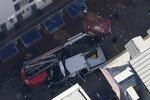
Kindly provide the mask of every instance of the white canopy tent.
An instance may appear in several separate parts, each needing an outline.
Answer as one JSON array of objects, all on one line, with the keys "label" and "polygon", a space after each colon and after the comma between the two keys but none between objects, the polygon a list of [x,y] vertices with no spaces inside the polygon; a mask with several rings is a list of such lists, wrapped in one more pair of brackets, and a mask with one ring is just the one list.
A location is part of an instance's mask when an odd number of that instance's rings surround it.
[{"label": "white canopy tent", "polygon": [[70,88],[57,96],[51,100],[91,100],[89,97],[82,88],[82,87],[79,86],[79,84],[76,84]]}]

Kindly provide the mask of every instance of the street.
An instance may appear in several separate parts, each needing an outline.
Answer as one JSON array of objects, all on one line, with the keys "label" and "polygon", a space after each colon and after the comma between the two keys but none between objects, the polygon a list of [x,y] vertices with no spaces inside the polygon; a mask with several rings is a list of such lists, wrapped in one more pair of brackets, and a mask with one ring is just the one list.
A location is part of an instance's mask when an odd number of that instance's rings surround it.
[{"label": "street", "polygon": [[[137,0],[136,6],[134,5],[128,5],[125,7],[119,6],[119,8],[117,7],[119,10],[119,18],[117,19],[113,18],[111,19],[112,23],[112,34],[109,36],[100,38],[101,42],[101,46],[103,50],[107,60],[109,60],[124,50],[125,50],[124,45],[132,38],[140,35],[145,38],[147,29],[150,28],[150,16],[149,16],[147,11],[149,8],[150,2],[147,0]],[[20,89],[22,86],[22,82],[20,79],[19,72],[13,73],[12,74],[13,70],[12,69],[10,70],[9,68],[9,72],[5,73],[5,75],[4,76],[0,74],[0,84],[1,82],[0,89],[0,99],[3,100],[23,100],[19,93],[20,93]],[[43,35],[43,40],[42,40],[35,44],[35,46],[32,46],[32,49],[27,49],[27,52],[32,53],[33,53],[33,55],[37,56],[54,48],[64,43],[66,41],[62,41],[62,37],[58,37],[62,32],[58,31],[56,35],[51,35],[48,33],[44,31],[42,35]],[[105,18],[106,18],[114,12],[115,11],[111,9],[116,9],[116,7],[117,6],[112,5],[108,5],[107,0],[94,0],[90,1],[91,0],[87,1],[87,5],[90,12],[93,12]],[[66,14],[63,15],[65,22],[65,26],[60,29],[64,32],[66,32],[64,36],[65,38],[66,39],[82,32],[82,28],[83,22],[82,17],[77,17],[79,18],[72,19]],[[31,92],[28,94],[32,99],[30,100],[47,100],[53,97],[50,95],[50,91],[46,86],[42,86],[37,88],[33,88]],[[82,82],[81,85],[89,95],[93,94],[93,91],[95,91],[99,84],[99,88],[98,92],[101,89],[106,89],[107,85],[103,87],[103,84],[100,84],[100,81],[97,83],[98,79],[94,79],[94,77],[92,73],[89,80],[92,78],[93,81],[88,81],[88,85],[84,85]],[[65,87],[61,89],[56,92],[59,93],[65,90],[67,88]],[[92,86],[96,86],[97,87],[93,88],[94,90],[92,90]],[[15,65],[15,67],[21,65]],[[39,49],[39,44],[40,46],[41,49]],[[96,83],[97,85],[92,85]],[[0,66],[3,67],[5,66]],[[19,68],[21,67],[16,67]],[[100,73],[95,73],[98,74]],[[21,99],[16,99],[19,98]]]}]

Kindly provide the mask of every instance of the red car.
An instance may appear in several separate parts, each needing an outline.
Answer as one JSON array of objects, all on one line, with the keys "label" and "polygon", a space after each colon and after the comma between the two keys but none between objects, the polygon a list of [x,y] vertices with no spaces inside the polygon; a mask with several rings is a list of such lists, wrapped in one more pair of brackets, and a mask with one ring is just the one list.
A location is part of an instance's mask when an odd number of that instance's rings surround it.
[{"label": "red car", "polygon": [[21,70],[21,76],[20,76],[21,78],[25,83],[26,84],[31,87],[36,87],[40,85],[45,81],[46,81],[49,75],[48,69],[53,65],[59,62],[58,61],[58,60],[55,56],[51,55],[52,56],[48,56],[41,58],[38,59],[33,61],[29,61],[25,62],[25,63]]},{"label": "red car", "polygon": [[42,72],[37,75],[32,77],[31,79],[31,77],[27,75],[26,71],[22,68],[21,71],[21,78],[25,83],[26,84],[31,87],[36,87],[42,84],[47,78],[48,77],[48,73],[45,71]]}]

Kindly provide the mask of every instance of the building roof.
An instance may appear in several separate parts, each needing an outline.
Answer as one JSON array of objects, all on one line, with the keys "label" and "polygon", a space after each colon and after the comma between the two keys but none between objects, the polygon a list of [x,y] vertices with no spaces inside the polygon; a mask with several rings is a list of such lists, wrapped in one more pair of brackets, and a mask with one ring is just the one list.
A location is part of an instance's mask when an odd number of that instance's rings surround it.
[{"label": "building roof", "polygon": [[134,88],[132,86],[130,87],[126,90],[129,95],[131,96],[129,97],[133,99],[131,100],[139,100],[140,99]]},{"label": "building roof", "polygon": [[53,100],[91,100],[82,88],[77,84],[73,86],[59,95],[52,99]]},{"label": "building roof", "polygon": [[147,88],[150,93],[150,48],[148,49],[136,57],[132,60],[131,59],[130,63],[135,71],[141,79],[144,84]]},{"label": "building roof", "polygon": [[0,25],[9,20],[7,19],[11,17],[15,15],[12,14],[15,14],[14,4],[13,0],[0,0]]},{"label": "building roof", "polygon": [[131,70],[128,66],[126,69],[114,77],[115,80],[119,83],[123,81],[134,74],[135,73],[131,72]]},{"label": "building roof", "polygon": [[[107,62],[105,66],[105,68],[110,68],[118,66],[120,66],[128,64],[128,63],[130,60],[130,55],[128,51],[126,50],[124,51],[112,59],[113,60],[107,61]],[[148,48],[150,48],[150,36],[146,36],[148,37],[144,38],[144,44],[147,44]]]},{"label": "building roof", "polygon": [[147,43],[148,42],[145,42],[141,36],[138,36],[134,38],[129,41],[125,46],[125,47],[128,51],[130,54],[132,58],[133,56],[133,58],[140,54],[142,52],[146,50],[149,46]]}]

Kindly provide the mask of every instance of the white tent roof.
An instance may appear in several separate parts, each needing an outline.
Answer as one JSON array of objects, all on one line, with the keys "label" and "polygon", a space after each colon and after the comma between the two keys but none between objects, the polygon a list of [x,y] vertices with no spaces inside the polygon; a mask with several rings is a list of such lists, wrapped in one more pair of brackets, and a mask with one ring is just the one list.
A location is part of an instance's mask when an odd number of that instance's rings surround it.
[{"label": "white tent roof", "polygon": [[91,100],[82,88],[77,84],[73,86],[59,95],[52,99],[53,100]]},{"label": "white tent roof", "polygon": [[148,49],[132,60],[131,59],[130,63],[134,69],[141,79],[149,91],[150,93],[150,48]]},{"label": "white tent roof", "polygon": [[85,59],[83,54],[81,53],[79,54],[78,54],[72,57],[65,60],[65,65],[67,69],[70,73],[72,73],[76,72],[85,68],[87,68],[87,63]]}]

